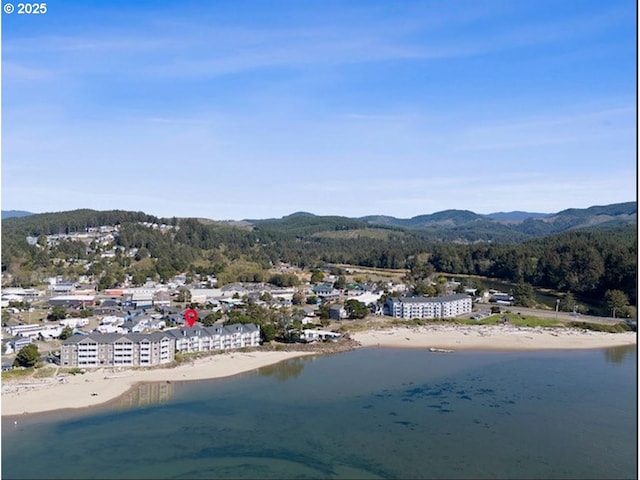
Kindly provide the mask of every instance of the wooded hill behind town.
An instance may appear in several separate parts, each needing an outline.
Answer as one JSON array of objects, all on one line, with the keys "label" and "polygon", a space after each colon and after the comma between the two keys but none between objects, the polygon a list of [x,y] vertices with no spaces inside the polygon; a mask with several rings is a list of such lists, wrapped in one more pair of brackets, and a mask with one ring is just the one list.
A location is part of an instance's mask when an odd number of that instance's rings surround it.
[{"label": "wooded hill behind town", "polygon": [[[2,269],[5,284],[25,286],[33,284],[52,274],[73,278],[87,274],[93,276],[101,288],[118,285],[129,274],[135,283],[143,283],[148,278],[165,281],[178,273],[188,272],[216,276],[221,284],[238,281],[272,281],[274,276],[269,271],[273,265],[284,262],[304,268],[333,263],[409,270],[408,277],[420,294],[420,284],[434,272],[462,275],[478,275],[550,288],[588,298],[601,298],[607,290],[622,290],[635,305],[637,297],[637,207],[635,201],[605,206],[566,210],[553,214],[515,212],[480,215],[469,211],[451,210],[406,219],[384,216],[353,218],[338,216],[321,216],[300,212],[278,219],[246,220],[235,222],[190,218],[158,218],[141,212],[84,210],[26,215],[2,219]],[[111,242],[79,242],[72,235],[116,224],[118,228]],[[282,277],[274,281],[296,282]]]}]

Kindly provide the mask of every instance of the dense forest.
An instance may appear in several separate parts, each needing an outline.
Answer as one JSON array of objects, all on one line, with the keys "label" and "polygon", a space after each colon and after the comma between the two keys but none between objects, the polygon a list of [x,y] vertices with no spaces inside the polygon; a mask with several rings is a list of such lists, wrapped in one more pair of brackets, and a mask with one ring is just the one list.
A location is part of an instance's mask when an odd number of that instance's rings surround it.
[{"label": "dense forest", "polygon": [[1,220],[3,229],[18,231],[23,234],[35,236],[40,235],[65,234],[84,232],[87,228],[135,222],[163,222],[175,225],[178,219],[162,220],[142,212],[133,212],[117,210],[103,211],[98,211],[87,209],[81,209],[64,212],[36,214],[27,216],[10,218]]},{"label": "dense forest", "polygon": [[[268,281],[268,269],[279,261],[305,268],[330,263],[341,263],[372,267],[410,269],[415,278],[419,272],[438,272],[462,275],[478,275],[550,288],[587,297],[600,298],[609,290],[622,290],[634,305],[637,301],[637,232],[635,222],[608,221],[609,227],[599,224],[595,228],[569,229],[561,233],[516,241],[499,241],[487,235],[487,224],[483,221],[474,241],[466,240],[467,235],[450,240],[428,229],[403,228],[396,225],[373,225],[364,220],[341,217],[322,217],[301,213],[279,219],[248,221],[248,228],[194,219],[159,219],[140,212],[76,210],[71,212],[43,214],[4,220],[2,224],[2,271],[11,274],[13,285],[33,284],[52,274],[76,277],[82,273],[100,278],[99,287],[117,285],[129,273],[137,284],[149,278],[166,281],[179,272],[216,275],[221,283],[237,281]],[[64,240],[47,248],[43,235],[79,232],[102,225],[119,225],[119,232],[112,245],[86,245],[79,241]],[[164,223],[179,227],[162,230],[149,228],[140,222]],[[110,249],[115,251],[115,258],[105,258],[100,254]],[[40,238],[34,246],[26,242],[26,235]],[[567,211],[584,222],[583,211]],[[460,221],[456,227],[458,232],[473,228],[468,224],[460,231]],[[125,255],[134,248],[135,255]],[[442,232],[442,225],[435,231]]]}]

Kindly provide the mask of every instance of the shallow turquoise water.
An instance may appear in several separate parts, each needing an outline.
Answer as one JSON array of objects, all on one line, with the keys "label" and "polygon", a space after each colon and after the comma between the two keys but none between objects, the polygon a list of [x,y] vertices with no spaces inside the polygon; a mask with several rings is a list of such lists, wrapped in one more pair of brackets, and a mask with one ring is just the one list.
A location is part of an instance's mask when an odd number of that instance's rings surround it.
[{"label": "shallow turquoise water", "polygon": [[442,354],[423,351],[372,348],[328,356],[296,359],[232,378],[183,384],[158,384],[142,387],[118,405],[101,411],[57,419],[49,415],[3,421],[2,478],[577,478],[635,478],[637,455],[636,353],[635,348],[562,352],[461,352]]}]

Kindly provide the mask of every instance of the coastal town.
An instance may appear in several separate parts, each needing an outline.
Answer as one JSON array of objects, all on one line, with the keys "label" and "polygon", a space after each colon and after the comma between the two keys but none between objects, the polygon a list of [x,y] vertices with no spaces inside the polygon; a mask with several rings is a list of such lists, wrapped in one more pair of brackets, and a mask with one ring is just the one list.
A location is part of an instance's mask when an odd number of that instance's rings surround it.
[{"label": "coastal town", "polygon": [[[119,225],[105,225],[78,232],[25,238],[33,248],[51,252],[61,245],[83,245],[87,258],[53,258],[54,263],[76,274],[45,277],[39,286],[26,287],[10,286],[13,280],[10,272],[2,272],[2,329],[3,415],[99,404],[118,396],[139,382],[170,381],[210,378],[234,374],[289,358],[344,350],[362,346],[420,347],[436,353],[467,349],[560,349],[635,344],[635,334],[558,328],[579,319],[609,325],[618,325],[619,319],[580,316],[575,305],[572,311],[559,311],[560,300],[552,307],[529,309],[519,305],[512,292],[482,287],[480,282],[431,272],[418,284],[406,270],[366,268],[352,265],[324,264],[305,268],[280,261],[270,266],[268,280],[221,282],[215,274],[187,271],[162,279],[124,274],[120,281],[105,282],[105,269],[117,261],[141,259],[140,248],[124,248],[118,244]],[[180,230],[178,226],[140,221],[138,227],[166,234]],[[25,380],[8,374],[35,366],[43,378]],[[522,322],[526,315],[547,318],[547,324],[532,328]]]},{"label": "coastal town", "polygon": [[2,420],[0,479],[475,479],[638,479],[638,0],[402,1],[6,1],[2,3],[0,289],[0,412]]},{"label": "coastal town", "polygon": [[[67,367],[148,366],[173,363],[176,353],[219,351],[259,346],[261,342],[260,327],[252,323],[228,324],[229,312],[236,311],[248,303],[263,308],[290,313],[287,333],[297,333],[290,338],[303,343],[340,338],[340,333],[322,329],[331,322],[349,321],[350,315],[345,306],[357,302],[364,313],[359,316],[374,315],[408,319],[417,318],[431,319],[455,317],[472,313],[472,295],[452,293],[436,297],[406,297],[389,295],[389,290],[399,296],[408,289],[404,284],[384,284],[385,291],[379,289],[381,285],[351,285],[341,289],[335,287],[336,275],[327,274],[320,283],[280,289],[270,284],[234,284],[219,288],[185,287],[183,275],[167,285],[150,282],[142,287],[124,287],[97,292],[89,286],[52,277],[46,290],[16,288],[3,288],[2,299],[5,315],[2,334],[3,350],[3,370],[10,370],[15,353],[29,344],[37,344],[42,351],[50,353],[45,360]],[[183,315],[187,304],[196,307],[198,318],[208,320],[188,327]],[[295,295],[306,298],[304,305],[294,306]],[[177,297],[188,298],[188,302],[175,301]],[[456,288],[457,282],[451,282],[448,288]]]},{"label": "coastal town", "polygon": [[[411,286],[393,277],[386,281],[357,278],[350,270],[328,265],[311,273],[281,262],[274,267],[274,273],[296,279],[285,286],[262,282],[237,282],[221,286],[215,276],[181,273],[164,283],[147,278],[142,285],[130,275],[114,288],[102,288],[95,275],[81,274],[72,279],[59,276],[46,278],[42,288],[4,287],[2,291],[3,322],[2,336],[3,370],[13,369],[15,356],[26,345],[36,344],[44,354],[43,360],[65,367],[149,366],[171,364],[177,354],[256,347],[273,339],[252,321],[233,323],[234,314],[248,306],[279,313],[280,338],[303,343],[340,339],[341,333],[324,329],[329,323],[373,315],[403,318],[449,318],[471,313],[474,288],[465,288],[453,280],[442,283],[442,294],[434,297],[406,296]],[[116,244],[120,225],[103,225],[80,232],[25,238],[29,245],[51,250],[65,241],[83,245],[96,258],[110,260],[118,257],[133,258],[140,253],[138,248],[124,249]],[[178,226],[141,222],[139,226],[161,232],[179,230]],[[183,316],[185,309],[192,307],[200,321],[188,326]],[[92,266],[88,260],[75,260],[79,269],[89,272]],[[3,281],[9,283],[10,275],[3,272]]]}]

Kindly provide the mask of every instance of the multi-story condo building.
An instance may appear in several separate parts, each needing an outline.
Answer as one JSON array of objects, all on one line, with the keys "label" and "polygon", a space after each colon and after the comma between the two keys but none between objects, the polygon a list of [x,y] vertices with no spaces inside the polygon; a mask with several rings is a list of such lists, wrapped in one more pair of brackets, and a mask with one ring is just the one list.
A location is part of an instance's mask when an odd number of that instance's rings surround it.
[{"label": "multi-story condo building", "polygon": [[176,352],[195,352],[232,349],[259,346],[260,340],[260,328],[253,324],[235,324],[227,326],[200,327],[172,329],[151,333],[104,333],[76,334],[64,341],[61,348],[61,365],[69,367],[152,366],[174,362]]},{"label": "multi-story condo building", "polygon": [[410,319],[417,318],[449,318],[461,315],[472,311],[472,300],[470,296],[462,294],[457,294],[439,297],[392,297],[387,300],[386,306],[390,315],[394,317]]},{"label": "multi-story condo building", "polygon": [[260,327],[253,324],[235,324],[226,326],[217,325],[210,327],[202,327],[184,328],[165,330],[165,333],[170,335],[175,339],[176,349],[177,352],[195,352],[215,350],[223,350],[258,346],[260,341]]},{"label": "multi-story condo building", "polygon": [[155,332],[147,334],[132,333],[128,334],[110,333],[103,333],[77,334],[63,341],[61,348],[61,365],[71,367],[101,367],[124,366],[150,366],[171,363],[175,357],[175,338],[162,332]]}]

